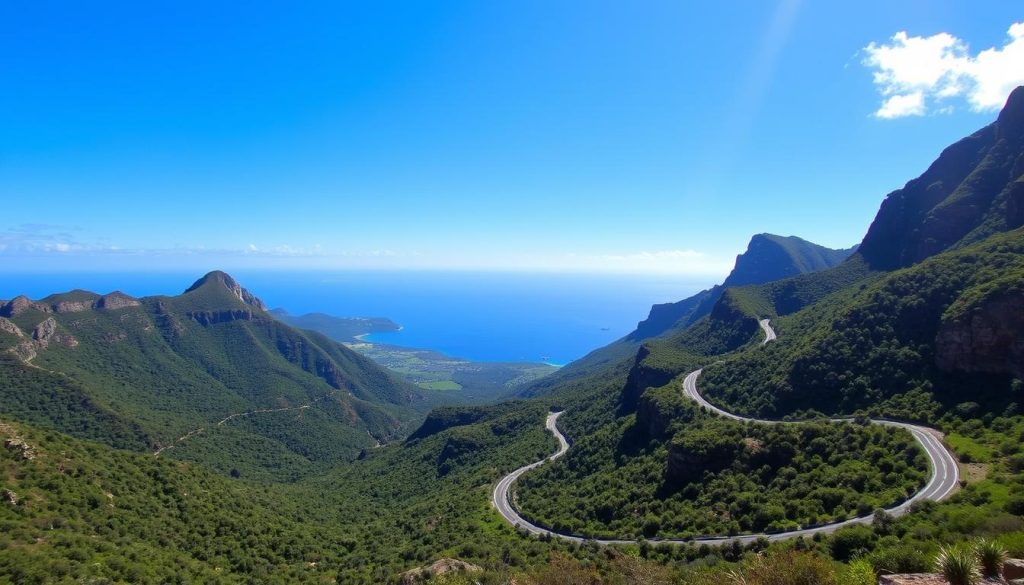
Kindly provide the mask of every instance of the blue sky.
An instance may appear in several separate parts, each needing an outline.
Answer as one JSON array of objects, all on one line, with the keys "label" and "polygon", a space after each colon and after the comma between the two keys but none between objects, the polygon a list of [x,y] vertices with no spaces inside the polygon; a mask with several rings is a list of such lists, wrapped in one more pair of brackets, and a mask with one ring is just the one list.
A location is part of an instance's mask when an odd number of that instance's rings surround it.
[{"label": "blue sky", "polygon": [[1024,24],[1020,2],[621,2],[544,0],[513,2],[246,3],[6,3],[0,12],[0,259],[8,267],[49,271],[137,268],[423,268],[672,272],[699,275],[723,275],[754,232],[793,234],[836,248],[859,242],[885,194],[923,171],[943,147],[995,119],[992,95],[1024,80]]}]

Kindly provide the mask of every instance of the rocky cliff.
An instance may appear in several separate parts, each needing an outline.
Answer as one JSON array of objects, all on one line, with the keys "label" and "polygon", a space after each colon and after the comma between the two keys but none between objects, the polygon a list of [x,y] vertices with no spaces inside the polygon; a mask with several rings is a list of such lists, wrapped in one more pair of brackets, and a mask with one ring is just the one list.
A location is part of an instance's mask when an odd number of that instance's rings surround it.
[{"label": "rocky cliff", "polygon": [[1024,225],[1024,87],[1018,87],[1011,94],[1004,108],[994,123],[948,147],[923,174],[887,196],[860,247],[861,253],[874,269],[888,270],[908,266],[945,250],[979,241],[992,234]]}]

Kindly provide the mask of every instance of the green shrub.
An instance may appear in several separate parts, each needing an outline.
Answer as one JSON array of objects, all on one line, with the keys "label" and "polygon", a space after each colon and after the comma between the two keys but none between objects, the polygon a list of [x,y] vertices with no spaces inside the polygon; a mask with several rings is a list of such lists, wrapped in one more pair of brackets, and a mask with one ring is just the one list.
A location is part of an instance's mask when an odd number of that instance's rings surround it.
[{"label": "green shrub", "polygon": [[981,567],[982,574],[987,577],[996,577],[1000,575],[1004,564],[1008,556],[1007,550],[995,540],[987,539],[981,539],[975,545],[975,550],[978,561]]},{"label": "green shrub", "polygon": [[951,585],[974,585],[979,582],[981,577],[975,552],[970,548],[959,546],[951,546],[941,548],[936,560],[936,569],[948,580]]},{"label": "green shrub", "polygon": [[856,560],[838,574],[837,585],[875,585],[876,581],[876,574],[871,564],[864,560]]},{"label": "green shrub", "polygon": [[837,585],[836,577],[834,569],[827,559],[812,553],[793,551],[758,554],[746,564],[741,572],[731,572],[730,579],[734,585]]}]

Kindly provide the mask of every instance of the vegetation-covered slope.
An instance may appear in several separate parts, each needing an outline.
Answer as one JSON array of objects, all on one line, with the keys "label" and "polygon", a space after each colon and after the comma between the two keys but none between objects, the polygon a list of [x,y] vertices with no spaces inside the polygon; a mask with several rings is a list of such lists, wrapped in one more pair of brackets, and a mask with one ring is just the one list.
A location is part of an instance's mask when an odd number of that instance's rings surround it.
[{"label": "vegetation-covered slope", "polygon": [[535,383],[525,391],[522,395],[540,395],[557,391],[561,381],[593,375],[605,375],[617,369],[627,368],[644,358],[637,355],[642,343],[649,339],[681,334],[689,327],[711,313],[722,296],[730,287],[755,283],[764,283],[794,275],[827,269],[840,263],[852,253],[853,249],[837,250],[826,248],[794,236],[784,237],[771,234],[759,234],[752,237],[745,252],[737,256],[735,266],[722,284],[700,292],[686,299],[673,303],[654,305],[647,318],[639,323],[636,330],[619,340],[596,350],[564,367],[557,373]]},{"label": "vegetation-covered slope", "polygon": [[[610,535],[609,523],[628,533],[643,533],[646,521],[662,530],[700,531],[702,526],[728,527],[687,507],[750,492],[763,504],[814,501],[811,493],[773,492],[772,479],[745,465],[744,449],[733,449],[686,499],[665,487],[673,449],[680,446],[673,425],[689,417],[675,403],[682,374],[706,366],[701,389],[728,409],[762,417],[805,416],[818,412],[882,414],[923,421],[947,429],[1018,412],[1024,401],[1021,381],[1024,272],[1024,232],[991,219],[1010,216],[1024,158],[1024,100],[1019,89],[990,131],[995,142],[978,163],[979,180],[961,182],[957,197],[975,206],[950,233],[974,234],[983,239],[970,246],[966,235],[925,253],[916,240],[893,240],[881,245],[874,227],[864,242],[877,246],[854,254],[837,267],[766,283],[726,288],[705,318],[643,343],[627,374],[602,377],[597,371],[563,382],[550,394],[567,407],[563,427],[576,442],[573,451],[544,471],[525,476],[523,498],[540,520]],[[771,317],[780,340],[761,349],[757,319]],[[879,248],[917,263],[895,272],[875,255]],[[923,214],[904,220],[901,231],[926,233],[934,215]],[[626,498],[645,513],[638,518],[601,505]],[[908,188],[899,198],[912,208],[923,202],[923,192]],[[707,444],[736,432],[724,427],[702,437]],[[894,206],[885,203],[875,224],[884,225]],[[610,405],[615,415],[594,416],[595,404]],[[708,485],[727,485],[733,489],[708,497]],[[948,172],[942,158],[928,172]],[[974,230],[983,224],[992,230],[984,235]],[[743,483],[758,476],[768,484]],[[736,471],[745,482],[727,480]],[[1001,168],[995,161],[1018,161]],[[795,521],[788,511],[780,521]],[[894,461],[895,450],[881,456]],[[746,527],[759,524],[747,516]],[[618,388],[616,398],[604,394]]]},{"label": "vegetation-covered slope", "polygon": [[[112,445],[164,450],[161,454],[202,461],[224,471],[234,470],[292,479],[317,467],[355,458],[361,449],[403,435],[429,405],[424,392],[369,360],[320,334],[294,329],[269,317],[259,300],[224,273],[215,272],[203,277],[181,296],[134,299],[118,293],[102,296],[82,291],[51,296],[36,302],[20,297],[3,305],[4,331],[0,333],[0,350],[4,355],[0,412],[82,437],[106,441]],[[27,401],[20,392],[29,388],[46,388]]]},{"label": "vegetation-covered slope", "polygon": [[810,409],[828,413],[864,412],[927,421],[963,403],[983,403],[985,411],[998,413],[1024,398],[1013,390],[1013,378],[1021,375],[1022,353],[1021,335],[1024,304],[1024,230],[1014,230],[966,248],[945,253],[906,269],[888,273],[850,294],[825,299],[780,322],[780,327],[802,334],[781,339],[763,353],[738,355],[707,370],[704,385],[707,396],[742,412],[754,412],[763,416],[777,416]]}]

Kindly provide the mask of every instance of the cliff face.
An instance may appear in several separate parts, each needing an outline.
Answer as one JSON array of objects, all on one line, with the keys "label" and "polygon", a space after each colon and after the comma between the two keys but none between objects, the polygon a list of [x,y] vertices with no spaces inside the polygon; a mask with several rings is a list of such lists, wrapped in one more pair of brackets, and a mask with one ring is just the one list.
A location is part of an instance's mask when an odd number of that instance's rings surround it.
[{"label": "cliff face", "polygon": [[34,301],[23,295],[5,303],[0,308],[0,316],[9,318],[33,310],[45,313],[53,313],[62,314],[83,312],[94,309],[116,310],[140,305],[140,301],[120,292],[115,292],[102,296],[84,291],[74,291],[64,294],[53,295],[39,301]]},{"label": "cliff face", "polygon": [[968,308],[960,318],[943,320],[936,338],[936,360],[939,367],[946,371],[982,372],[989,373],[1006,373],[1024,378],[1024,338],[1021,334],[1024,329],[1024,289],[1014,288],[991,295]]},{"label": "cliff face", "polygon": [[722,287],[742,286],[750,284],[761,284],[805,273],[814,272],[832,267],[843,261],[853,253],[856,248],[840,249],[830,249],[794,236],[784,237],[771,234],[759,234],[752,237],[745,253],[737,256],[734,269],[723,283]]},{"label": "cliff face", "polygon": [[1024,185],[1021,181],[1024,174],[1024,87],[1018,87],[1011,95],[996,122],[945,149],[925,173],[886,197],[859,250],[874,269],[889,270],[908,266],[950,248],[979,241],[994,233],[1016,228],[1024,224]]},{"label": "cliff face", "polygon": [[229,275],[221,271],[212,271],[201,278],[185,291],[185,295],[192,293],[202,297],[207,302],[223,299],[227,296],[259,311],[263,312],[267,311],[266,305],[258,298],[242,286]]}]

